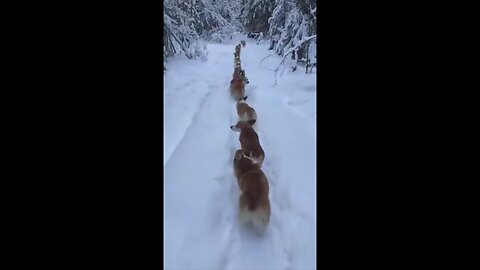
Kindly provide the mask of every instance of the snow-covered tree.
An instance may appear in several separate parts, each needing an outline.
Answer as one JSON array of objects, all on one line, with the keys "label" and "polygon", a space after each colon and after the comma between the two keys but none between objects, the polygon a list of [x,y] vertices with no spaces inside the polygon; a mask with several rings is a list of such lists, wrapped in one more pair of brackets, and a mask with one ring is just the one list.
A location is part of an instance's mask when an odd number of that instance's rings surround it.
[{"label": "snow-covered tree", "polygon": [[[302,39],[316,35],[316,1],[308,0],[295,0],[297,6],[301,13],[303,18],[301,24],[299,33],[297,33],[297,39],[293,40],[298,44]],[[316,44],[317,38],[309,40],[311,41],[303,43],[299,48],[297,53],[300,60],[305,63],[307,71],[310,65],[314,62],[316,62]]]},{"label": "snow-covered tree", "polygon": [[291,0],[275,0],[275,7],[270,18],[268,20],[269,25],[269,29],[268,33],[271,38],[271,44],[270,49],[274,49],[276,46],[284,29],[286,18],[289,11],[293,7]]},{"label": "snow-covered tree", "polygon": [[199,36],[196,27],[200,22],[200,17],[196,9],[195,0],[164,0],[164,38],[166,45],[167,56],[169,56],[183,52],[189,58],[194,58],[198,52],[200,45],[198,44]]},{"label": "snow-covered tree", "polygon": [[240,27],[236,19],[239,8],[236,4],[239,1],[213,0],[204,0],[200,13],[202,25],[202,31],[200,31],[203,39],[221,42],[226,39],[230,39],[234,32]]},{"label": "snow-covered tree", "polygon": [[181,53],[192,59],[205,54],[200,40],[220,42],[231,38],[236,31],[243,30],[250,32],[261,32],[266,40],[270,39],[272,49],[278,54],[283,56],[290,52],[291,48],[296,48],[296,56],[299,61],[309,61],[315,56],[308,52],[314,52],[311,46],[315,46],[316,39],[309,39],[308,43],[305,43],[305,38],[316,35],[316,1],[310,0],[164,0],[164,53],[166,57]]},{"label": "snow-covered tree", "polygon": [[164,27],[163,31],[164,41],[164,51],[165,59],[170,56],[177,54],[183,53],[189,58],[194,58],[205,54],[202,44],[201,39],[219,41],[231,38],[233,34],[240,26],[237,18],[240,11],[240,0],[226,1],[228,0],[164,0]]},{"label": "snow-covered tree", "polygon": [[272,0],[244,0],[241,4],[242,8],[240,12],[240,18],[242,18],[246,31],[251,32],[260,32],[267,33],[269,28],[268,20],[275,6],[275,2]]},{"label": "snow-covered tree", "polygon": [[316,35],[316,2],[311,0],[275,0],[275,7],[269,20],[269,34],[271,37],[271,44],[270,49],[274,49],[276,53],[283,56],[288,53],[292,53],[291,48],[295,48],[295,53],[296,59],[307,64],[307,68],[315,57],[314,53],[316,44],[316,39],[308,39],[307,43],[305,38]]}]

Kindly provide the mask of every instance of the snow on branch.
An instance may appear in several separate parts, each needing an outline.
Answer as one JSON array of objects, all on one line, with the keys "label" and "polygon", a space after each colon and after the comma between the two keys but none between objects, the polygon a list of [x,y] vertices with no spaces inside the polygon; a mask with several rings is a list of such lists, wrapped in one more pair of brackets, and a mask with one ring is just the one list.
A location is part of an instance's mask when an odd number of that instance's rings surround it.
[{"label": "snow on branch", "polygon": [[229,22],[217,13],[210,10],[205,7],[204,9],[209,12],[212,16],[213,17],[215,17],[218,21],[222,21],[224,23],[221,25],[225,26],[226,25],[230,26],[231,25],[230,22]]},{"label": "snow on branch", "polygon": [[316,15],[315,15],[317,7],[315,7],[315,8],[311,10],[310,14],[312,15],[314,20],[316,20]]},{"label": "snow on branch", "polygon": [[[302,45],[307,42],[313,39],[316,39],[316,35],[312,35],[312,36],[302,38],[295,46],[287,51],[284,55],[281,62],[280,63],[275,70],[271,70],[274,71],[275,71],[275,82],[273,86],[276,86],[277,82],[277,73],[284,62],[287,56],[297,49]],[[268,56],[263,59],[262,60],[261,62],[267,58],[270,56]]]},{"label": "snow on branch", "polygon": [[280,63],[281,65],[284,61],[287,55],[293,52],[293,51],[298,49],[304,43],[309,41],[313,39],[316,39],[316,35],[311,36],[302,38],[299,42],[297,42],[296,46],[295,46],[287,51],[284,55],[282,62]]},{"label": "snow on branch", "polygon": [[169,35],[175,39],[177,43],[181,48],[184,52],[188,59],[192,59],[192,58],[189,53],[187,48],[185,48],[184,44],[178,40],[178,39],[172,32],[169,27],[165,26],[164,26],[167,31]]}]

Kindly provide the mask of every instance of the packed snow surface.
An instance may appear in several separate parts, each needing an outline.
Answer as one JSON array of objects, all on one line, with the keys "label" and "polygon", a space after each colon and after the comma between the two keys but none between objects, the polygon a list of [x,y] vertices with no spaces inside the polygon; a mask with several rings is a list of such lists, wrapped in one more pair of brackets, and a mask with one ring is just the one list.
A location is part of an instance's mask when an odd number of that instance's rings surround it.
[{"label": "packed snow surface", "polygon": [[[192,60],[179,56],[169,59],[164,77],[164,166],[165,170],[164,195],[165,269],[316,269],[316,128],[316,73],[308,74],[300,67],[293,73],[286,70],[277,76],[277,85],[273,88],[274,80],[274,69],[282,59],[278,56],[269,57],[261,65],[260,60],[273,52],[268,50],[268,44],[257,45],[255,41],[238,34],[229,43],[207,45],[208,54],[205,58]],[[258,236],[251,227],[239,225],[237,218],[240,192],[233,171],[233,159],[235,150],[240,149],[239,134],[228,127],[237,122],[236,104],[229,92],[229,83],[232,78],[234,48],[243,39],[247,41],[246,47],[241,49],[241,64],[250,82],[246,87],[247,103],[256,110],[258,118],[255,128],[265,153],[265,159],[262,168],[268,179],[271,210],[270,222],[263,237]]]}]

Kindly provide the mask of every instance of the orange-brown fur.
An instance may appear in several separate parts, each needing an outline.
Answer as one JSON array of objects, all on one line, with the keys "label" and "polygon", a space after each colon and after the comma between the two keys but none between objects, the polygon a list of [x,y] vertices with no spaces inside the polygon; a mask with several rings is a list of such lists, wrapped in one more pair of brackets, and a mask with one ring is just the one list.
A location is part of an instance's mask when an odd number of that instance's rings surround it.
[{"label": "orange-brown fur", "polygon": [[249,81],[245,74],[245,70],[242,70],[241,67],[235,67],[232,75],[233,79],[240,78],[244,81],[244,84],[249,84]]},{"label": "orange-brown fur", "polygon": [[237,67],[241,69],[241,61],[239,57],[235,57],[234,60],[234,67],[237,68]]},{"label": "orange-brown fur", "polygon": [[237,111],[240,121],[245,121],[252,125],[256,122],[257,116],[257,115],[254,109],[245,102],[246,97],[244,99],[237,102]]},{"label": "orange-brown fur", "polygon": [[242,44],[238,44],[235,48],[234,56],[236,57],[240,57],[241,45]]},{"label": "orange-brown fur", "polygon": [[234,171],[241,194],[239,201],[240,215],[242,221],[252,221],[258,232],[262,234],[265,230],[269,222],[271,211],[268,195],[269,195],[269,186],[267,177],[260,168],[259,164],[253,161],[249,158],[245,156],[242,150],[236,150],[233,163]]},{"label": "orange-brown fur", "polygon": [[231,130],[240,131],[240,135],[239,138],[242,150],[246,155],[258,161],[261,169],[265,157],[265,153],[260,144],[258,135],[253,128],[251,124],[246,122],[240,121],[234,126],[230,126]]},{"label": "orange-brown fur", "polygon": [[237,66],[234,68],[234,71],[232,75],[233,78],[236,78],[241,76],[241,71],[242,71],[241,67]]},{"label": "orange-brown fur", "polygon": [[245,84],[244,80],[240,77],[235,77],[237,78],[232,79],[230,83],[230,88],[231,94],[237,101],[239,100],[245,96]]}]

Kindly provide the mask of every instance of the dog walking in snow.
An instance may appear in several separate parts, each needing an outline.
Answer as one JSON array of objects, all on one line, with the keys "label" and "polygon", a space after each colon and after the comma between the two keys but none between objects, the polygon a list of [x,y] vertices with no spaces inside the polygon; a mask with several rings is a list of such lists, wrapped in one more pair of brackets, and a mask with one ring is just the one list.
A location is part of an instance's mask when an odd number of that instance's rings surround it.
[{"label": "dog walking in snow", "polygon": [[230,91],[233,98],[237,101],[245,97],[245,85],[249,83],[248,79],[245,75],[245,71],[240,69],[241,68],[234,68],[233,78],[230,82]]},{"label": "dog walking in snow", "polygon": [[230,91],[233,98],[237,101],[245,97],[245,83],[244,79],[239,76],[237,77],[236,77],[230,81]]},{"label": "dog walking in snow", "polygon": [[239,77],[242,78],[245,84],[249,84],[249,81],[245,74],[245,70],[242,70],[240,66],[234,68],[234,73],[233,71],[232,77],[235,78]]},{"label": "dog walking in snow", "polygon": [[243,153],[252,158],[258,162],[260,168],[261,168],[265,157],[265,153],[260,144],[258,135],[253,128],[252,125],[247,122],[240,121],[235,125],[229,127],[235,131],[239,131],[240,133],[239,139]]},{"label": "dog walking in snow", "polygon": [[241,61],[239,57],[234,57],[234,68],[238,68],[237,67],[241,68]]},{"label": "dog walking in snow", "polygon": [[236,57],[240,58],[241,44],[238,44],[235,48],[234,57]]},{"label": "dog walking in snow", "polygon": [[247,104],[246,102],[247,96],[245,96],[245,97],[237,102],[237,112],[239,117],[239,121],[246,122],[251,125],[254,125],[257,119],[257,115],[254,109]]},{"label": "dog walking in snow", "polygon": [[267,178],[260,168],[260,167],[256,160],[246,156],[241,150],[236,150],[233,163],[234,171],[241,194],[239,201],[239,221],[244,224],[252,222],[255,229],[259,235],[263,235],[269,223],[270,216],[271,212],[269,200],[269,186]]}]

